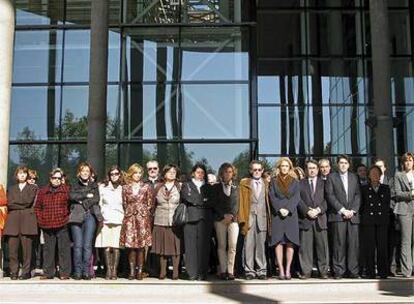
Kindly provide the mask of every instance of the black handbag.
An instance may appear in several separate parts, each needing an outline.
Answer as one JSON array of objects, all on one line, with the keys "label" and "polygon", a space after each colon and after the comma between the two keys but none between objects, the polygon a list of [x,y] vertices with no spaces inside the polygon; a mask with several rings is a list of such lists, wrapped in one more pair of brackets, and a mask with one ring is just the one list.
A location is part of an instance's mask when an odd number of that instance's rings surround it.
[{"label": "black handbag", "polygon": [[175,210],[172,222],[173,226],[181,226],[187,223],[187,207],[184,203],[180,203]]}]

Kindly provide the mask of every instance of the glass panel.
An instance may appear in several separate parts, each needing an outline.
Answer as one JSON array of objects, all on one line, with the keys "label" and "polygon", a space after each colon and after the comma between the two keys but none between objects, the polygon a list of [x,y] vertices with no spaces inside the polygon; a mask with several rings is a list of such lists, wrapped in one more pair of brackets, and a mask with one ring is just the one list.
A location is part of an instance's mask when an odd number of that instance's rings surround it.
[{"label": "glass panel", "polygon": [[392,59],[391,62],[391,94],[393,104],[403,105],[404,104],[414,104],[414,74],[412,61],[407,59]]},{"label": "glass panel", "polygon": [[107,125],[106,133],[106,137],[111,139],[118,138],[119,126],[120,107],[119,100],[120,96],[119,91],[119,87],[116,85],[107,85],[107,118],[106,127]]},{"label": "glass panel", "polygon": [[63,74],[64,82],[88,82],[89,80],[90,47],[90,30],[67,30],[65,33],[64,64],[64,69]]},{"label": "glass panel", "polygon": [[[105,147],[105,172],[106,173],[112,165],[117,165],[118,163],[118,149],[116,144],[106,144]],[[103,176],[100,176],[102,177],[98,177],[99,182],[100,181],[105,179],[107,177]]]},{"label": "glass panel", "polygon": [[174,85],[161,84],[157,85],[132,85],[128,86],[128,90],[123,94],[122,119],[122,131],[123,137],[133,139],[137,138],[154,139],[167,139],[178,138],[178,109],[179,109],[177,101],[178,87]]},{"label": "glass panel", "polygon": [[182,4],[182,23],[224,23],[241,22],[248,19],[247,15],[249,0],[186,0]]},{"label": "glass panel", "polygon": [[180,1],[166,0],[153,0],[149,1],[139,0],[125,0],[124,3],[124,17],[126,14],[126,20],[123,22],[130,23],[147,23],[145,24],[153,23],[158,24],[179,23]]},{"label": "glass panel", "polygon": [[182,80],[248,80],[249,75],[248,60],[248,39],[247,32],[242,31],[238,28],[229,28],[183,28],[182,33]]},{"label": "glass panel", "polygon": [[222,85],[182,85],[183,111],[183,138],[226,138],[230,139],[237,138],[249,138],[249,102],[248,85]]},{"label": "glass panel", "polygon": [[258,16],[258,56],[262,58],[289,57],[297,55],[306,54],[306,36],[304,31],[306,19],[304,13],[286,12],[274,13],[274,11],[259,11]]},{"label": "glass panel", "polygon": [[344,7],[348,8],[357,7],[368,7],[368,0],[311,0],[309,5],[311,6],[328,7]]},{"label": "glass panel", "polygon": [[394,142],[396,143],[395,150],[399,156],[408,151],[414,151],[414,132],[413,134],[414,126],[414,107],[410,106],[397,106],[393,108],[394,112],[394,116],[396,117],[395,121],[394,138]]},{"label": "glass panel", "polygon": [[16,25],[37,25],[60,24],[63,22],[64,2],[63,0],[45,1],[19,0],[14,0],[14,4],[16,9]]},{"label": "glass panel", "polygon": [[87,122],[88,102],[88,98],[89,88],[86,86],[67,86],[62,88],[62,116],[61,127],[62,139],[85,139],[87,136]]},{"label": "glass panel", "polygon": [[[90,24],[91,16],[91,1],[66,0],[66,8],[65,13],[66,19],[66,23],[75,24]],[[119,23],[120,18],[121,4],[121,0],[109,0],[109,24],[115,23]]]},{"label": "glass panel", "polygon": [[119,81],[120,79],[120,58],[121,54],[120,45],[121,33],[110,30],[109,32],[108,43],[108,81]]},{"label": "glass panel", "polygon": [[155,159],[159,161],[161,168],[166,164],[170,163],[179,164],[180,162],[180,149],[183,149],[182,144],[167,144],[163,143],[159,144],[140,144],[133,143],[129,144],[120,144],[120,157],[121,167],[125,170],[133,163],[137,163],[144,166],[147,161]]},{"label": "glass panel", "polygon": [[390,11],[389,14],[389,24],[391,44],[391,53],[394,55],[410,55],[412,52],[410,30],[410,21],[409,10],[405,11],[396,11],[398,12]]},{"label": "glass panel", "polygon": [[279,107],[259,107],[259,154],[280,154],[284,155],[307,154],[323,155],[328,154],[339,154],[344,153],[351,154],[364,154],[368,153],[369,149],[368,129],[365,124],[368,117],[367,111],[365,107],[354,107],[350,106],[334,107],[290,107],[283,106]]},{"label": "glass panel", "polygon": [[309,14],[309,44],[308,48],[310,53],[313,54],[322,56],[337,55],[351,56],[364,53],[363,42],[361,35],[363,26],[359,12],[354,12],[335,10],[333,11],[313,13]]},{"label": "glass panel", "polygon": [[61,80],[61,68],[62,54],[61,50],[62,46],[62,31],[57,31],[51,30],[49,31],[16,31],[15,36],[14,54],[13,81],[15,83],[53,83]]},{"label": "glass panel", "polygon": [[309,73],[312,75],[309,80],[309,90],[310,102],[317,104],[321,102],[324,104],[362,104],[367,103],[367,99],[366,80],[364,76],[364,69],[362,61],[352,60],[332,59],[328,61],[318,61],[314,60],[310,62]]},{"label": "glass panel", "polygon": [[8,174],[9,178],[8,180],[9,184],[13,184],[14,180],[13,175],[16,168],[20,165],[25,165],[32,169],[36,170],[39,176],[38,185],[43,186],[48,182],[48,174],[53,168],[57,166],[58,146],[50,144],[47,145],[43,144],[31,144],[29,145],[11,145],[9,149],[9,157]]},{"label": "glass panel", "polygon": [[65,172],[67,176],[68,182],[72,183],[76,181],[76,176],[77,168],[80,162],[87,160],[87,144],[66,144],[60,146],[60,166]]},{"label": "glass panel", "polygon": [[410,0],[388,0],[388,6],[391,7],[409,7],[409,4]]},{"label": "glass panel", "polygon": [[60,87],[13,87],[12,96],[10,124],[10,140],[34,140],[57,139],[58,135],[60,108]]},{"label": "glass panel", "polygon": [[263,61],[259,63],[258,72],[259,75],[258,80],[258,102],[268,104],[272,103],[293,104],[302,104],[309,103],[308,98],[308,77],[306,77],[306,61],[297,61],[289,60],[287,61]]},{"label": "glass panel", "polygon": [[178,79],[179,71],[179,67],[178,34],[178,30],[174,28],[150,28],[140,29],[131,29],[127,30],[126,47],[126,68],[127,74],[125,77],[127,81],[141,82],[142,81],[169,81]]}]

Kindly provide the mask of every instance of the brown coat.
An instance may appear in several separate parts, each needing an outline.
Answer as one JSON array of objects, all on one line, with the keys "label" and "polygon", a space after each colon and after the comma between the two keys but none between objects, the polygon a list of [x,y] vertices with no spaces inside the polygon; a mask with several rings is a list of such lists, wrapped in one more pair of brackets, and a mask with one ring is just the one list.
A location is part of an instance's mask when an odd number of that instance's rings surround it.
[{"label": "brown coat", "polygon": [[33,206],[36,196],[37,190],[37,186],[33,185],[26,184],[26,185],[21,192],[17,184],[9,188],[8,193],[8,215],[4,231],[4,235],[15,236],[20,234],[25,235],[38,235],[38,228],[36,216],[34,211]]},{"label": "brown coat", "polygon": [[[249,221],[252,191],[251,186],[251,178],[245,178],[240,181],[239,188],[239,202],[238,221],[240,225],[240,230],[242,235],[247,235],[249,228]],[[271,212],[269,200],[269,186],[267,182],[263,178],[263,182],[265,187],[265,193],[267,216],[267,230],[269,236],[271,233]]]}]

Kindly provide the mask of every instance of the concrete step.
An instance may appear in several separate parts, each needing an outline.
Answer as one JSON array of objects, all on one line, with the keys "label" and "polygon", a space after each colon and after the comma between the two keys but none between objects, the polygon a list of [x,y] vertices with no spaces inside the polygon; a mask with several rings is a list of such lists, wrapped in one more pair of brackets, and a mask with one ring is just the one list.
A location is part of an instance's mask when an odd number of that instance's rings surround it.
[{"label": "concrete step", "polygon": [[414,279],[395,278],[386,280],[367,280],[363,279],[355,280],[327,280],[311,279],[306,281],[295,279],[288,281],[281,281],[274,279],[263,281],[254,280],[250,281],[238,280],[228,282],[215,280],[204,282],[160,280],[151,278],[140,281],[129,281],[125,279],[120,279],[116,281],[106,281],[102,279],[87,281],[61,281],[57,279],[44,281],[37,278],[26,281],[12,281],[8,278],[0,280],[0,303],[114,303],[414,303]]}]

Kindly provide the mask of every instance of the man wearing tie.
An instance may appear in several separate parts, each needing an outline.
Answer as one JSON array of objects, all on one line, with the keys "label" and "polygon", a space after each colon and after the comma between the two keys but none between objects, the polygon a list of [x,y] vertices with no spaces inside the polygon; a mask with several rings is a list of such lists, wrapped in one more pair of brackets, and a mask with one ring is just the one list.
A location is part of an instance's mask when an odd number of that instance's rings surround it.
[{"label": "man wearing tie", "polygon": [[326,194],[328,202],[328,221],[332,223],[333,245],[333,254],[332,261],[335,279],[341,279],[347,270],[350,278],[359,278],[359,273],[358,257],[359,255],[359,219],[360,197],[360,189],[358,179],[356,175],[348,171],[350,166],[350,161],[347,155],[340,155],[337,159],[338,172],[332,173],[328,178],[326,185]]},{"label": "man wearing tie", "polygon": [[251,177],[242,179],[239,186],[239,206],[238,217],[241,233],[244,237],[243,258],[243,263],[246,279],[250,280],[255,278],[263,280],[267,279],[267,264],[265,252],[265,244],[270,224],[270,209],[268,191],[268,185],[266,180],[262,178],[263,170],[263,166],[260,161],[254,160],[249,164],[249,169]]},{"label": "man wearing tie", "polygon": [[300,181],[300,191],[301,201],[298,206],[299,216],[300,240],[299,258],[302,272],[300,279],[306,279],[310,277],[312,272],[314,247],[316,250],[318,270],[322,279],[326,279],[329,266],[329,258],[326,214],[327,208],[327,204],[324,191],[325,187],[324,181],[318,176],[319,168],[318,163],[314,160],[309,160],[306,164],[306,172],[307,178]]}]

